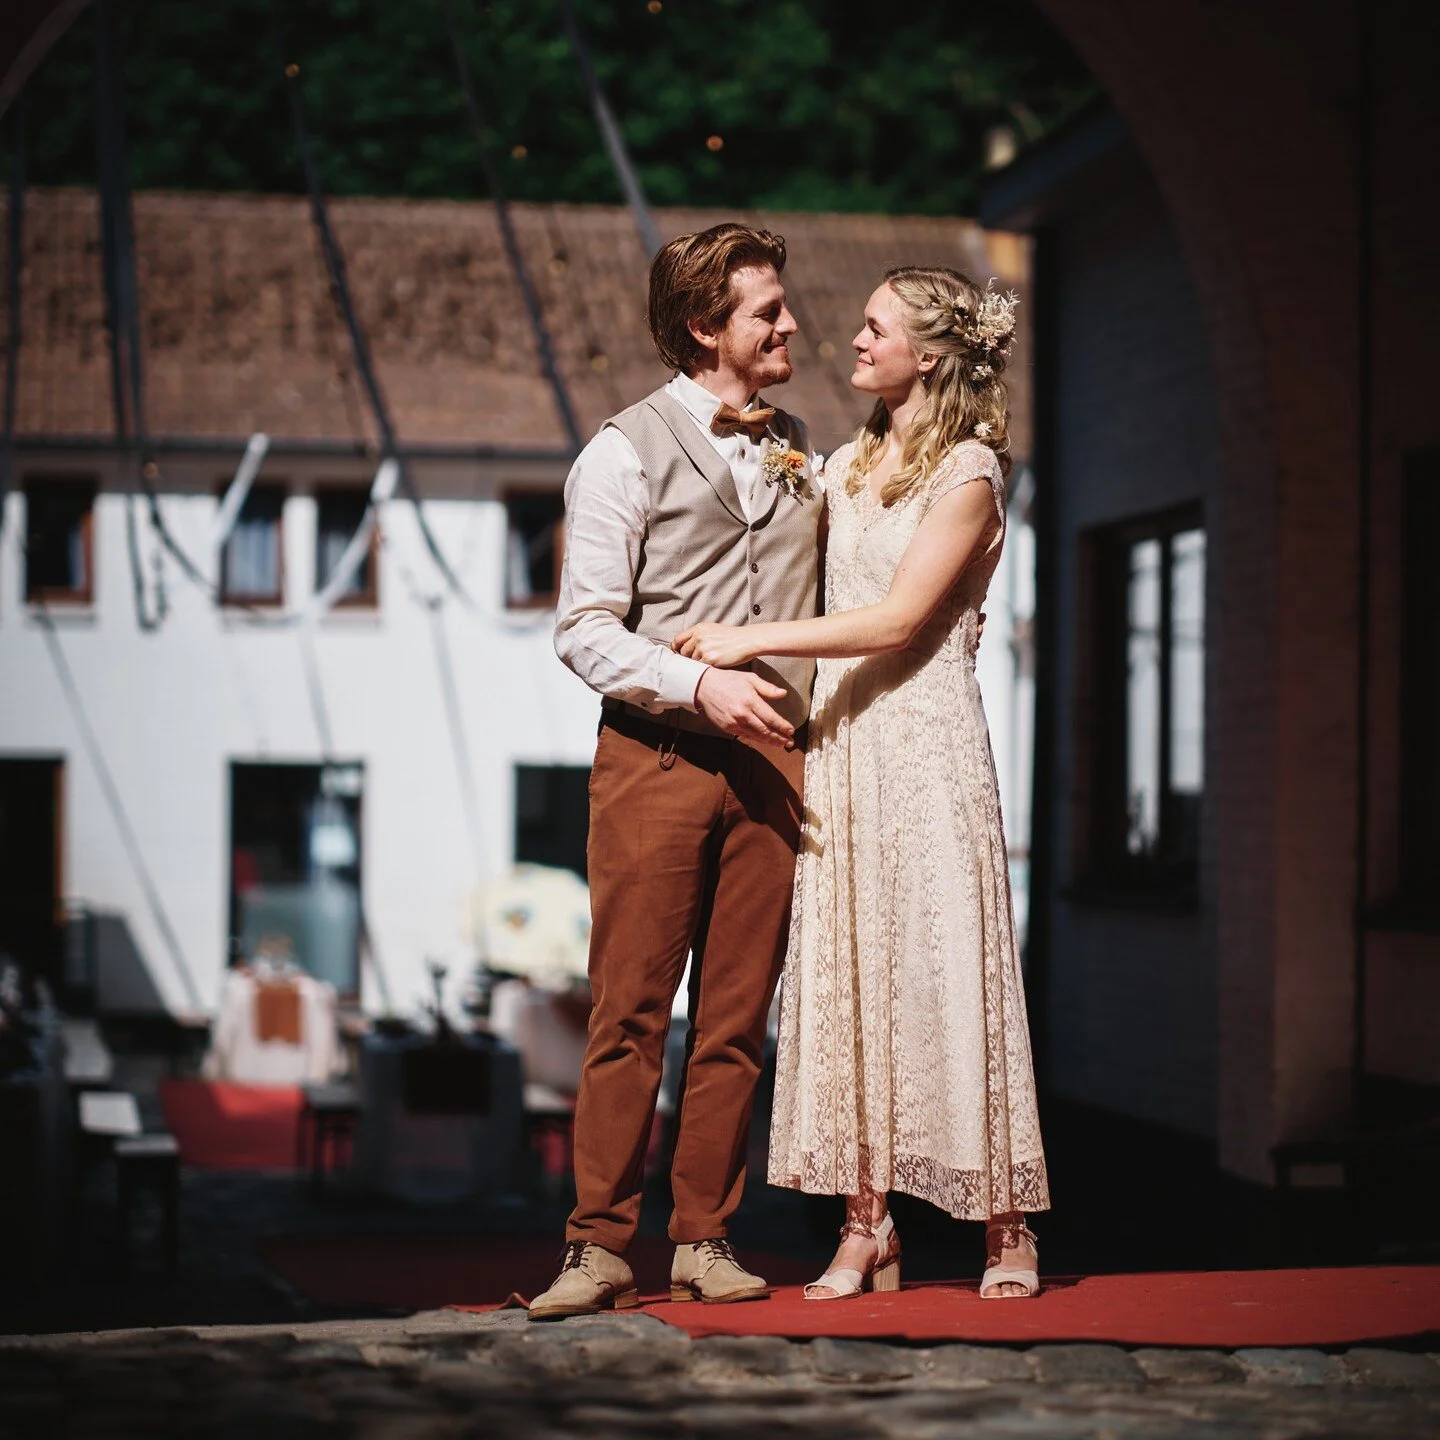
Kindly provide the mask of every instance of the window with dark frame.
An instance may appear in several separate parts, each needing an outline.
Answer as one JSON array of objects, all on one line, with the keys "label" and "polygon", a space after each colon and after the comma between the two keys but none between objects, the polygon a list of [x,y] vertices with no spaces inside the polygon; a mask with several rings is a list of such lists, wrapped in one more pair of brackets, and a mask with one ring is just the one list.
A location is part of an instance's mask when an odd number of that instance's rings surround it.
[{"label": "window with dark frame", "polygon": [[249,492],[222,551],[220,588],[222,601],[249,604],[280,604],[283,600],[283,568],[282,521],[286,489],[282,484],[256,483]]},{"label": "window with dark frame", "polygon": [[[316,491],[316,544],[315,583],[317,591],[327,584],[363,522],[369,503],[368,486],[327,486]],[[374,607],[378,604],[378,529],[373,529],[364,555],[336,602],[337,606],[361,608]]]},{"label": "window with dark frame", "polygon": [[564,492],[558,490],[515,490],[505,493],[506,525],[505,589],[507,608],[537,608],[554,605],[558,596],[564,544]]},{"label": "window with dark frame", "polygon": [[360,762],[337,761],[323,765],[234,761],[230,763],[230,857],[229,946],[232,956],[250,959],[267,942],[283,936],[295,961],[307,972],[334,985],[341,997],[357,997],[363,924],[361,907],[364,768]]},{"label": "window with dark frame", "polygon": [[543,766],[519,764],[516,769],[515,861],[568,868],[585,878],[589,812],[589,766]]},{"label": "window with dark frame", "polygon": [[1204,785],[1205,574],[1206,538],[1198,508],[1189,507],[1092,533],[1092,599],[1089,823],[1079,888],[1094,893],[1135,894],[1180,904],[1193,904],[1197,895],[1200,819]]},{"label": "window with dark frame", "polygon": [[47,477],[28,479],[23,486],[26,499],[25,594],[29,603],[90,604],[93,599],[95,481],[88,479]]},{"label": "window with dark frame", "polygon": [[1440,567],[1436,566],[1432,547],[1440,526],[1440,452],[1430,451],[1406,457],[1402,477],[1401,515],[1400,720],[1400,769],[1399,906],[1428,929],[1440,921],[1440,765]]}]

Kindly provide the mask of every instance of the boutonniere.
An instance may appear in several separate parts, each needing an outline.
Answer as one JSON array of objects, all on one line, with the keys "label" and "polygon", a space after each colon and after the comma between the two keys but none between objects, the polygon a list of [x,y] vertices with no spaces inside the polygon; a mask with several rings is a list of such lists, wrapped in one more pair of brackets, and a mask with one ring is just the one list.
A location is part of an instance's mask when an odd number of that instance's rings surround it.
[{"label": "boutonniere", "polygon": [[761,475],[767,486],[779,486],[783,493],[798,501],[803,498],[809,476],[807,458],[803,453],[778,442],[769,441],[761,456]]}]

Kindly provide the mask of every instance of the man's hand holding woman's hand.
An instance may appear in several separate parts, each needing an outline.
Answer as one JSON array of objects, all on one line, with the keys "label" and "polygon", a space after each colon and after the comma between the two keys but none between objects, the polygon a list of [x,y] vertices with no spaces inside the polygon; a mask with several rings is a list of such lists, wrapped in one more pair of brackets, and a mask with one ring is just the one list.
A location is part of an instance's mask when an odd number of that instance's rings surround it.
[{"label": "man's hand holding woman's hand", "polygon": [[695,693],[695,705],[703,715],[724,732],[747,743],[773,746],[786,750],[794,749],[794,727],[774,710],[769,702],[783,699],[788,692],[783,688],[737,668],[755,657],[745,644],[745,627],[705,622],[689,628],[671,642],[673,650],[711,666],[702,674]]}]

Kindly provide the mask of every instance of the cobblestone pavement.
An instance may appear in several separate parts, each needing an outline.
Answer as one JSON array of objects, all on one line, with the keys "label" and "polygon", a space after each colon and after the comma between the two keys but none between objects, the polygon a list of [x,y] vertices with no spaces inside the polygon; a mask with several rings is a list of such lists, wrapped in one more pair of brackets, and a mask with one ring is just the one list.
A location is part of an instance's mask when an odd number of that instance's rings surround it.
[{"label": "cobblestone pavement", "polygon": [[771,1435],[846,1440],[888,1437],[1163,1437],[1167,1440],[1308,1437],[1432,1437],[1440,1433],[1440,1365],[1434,1355],[1387,1349],[1201,1351],[1045,1344],[1025,1350],[959,1345],[920,1347],[822,1339],[806,1343],[759,1337],[695,1339],[652,1318],[605,1316],[538,1327],[510,1310],[486,1315],[434,1312],[392,1319],[0,1338],[0,1436],[70,1440],[199,1435],[245,1440],[357,1437],[361,1440],[426,1440],[465,1436],[590,1437]]}]

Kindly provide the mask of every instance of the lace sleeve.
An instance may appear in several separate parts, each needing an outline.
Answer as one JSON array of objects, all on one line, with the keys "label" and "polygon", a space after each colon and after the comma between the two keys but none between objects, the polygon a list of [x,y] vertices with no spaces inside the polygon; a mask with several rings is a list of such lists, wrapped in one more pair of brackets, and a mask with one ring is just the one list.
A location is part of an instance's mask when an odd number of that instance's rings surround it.
[{"label": "lace sleeve", "polygon": [[924,508],[926,512],[942,497],[965,484],[982,480],[989,483],[996,508],[996,526],[988,548],[993,548],[1003,535],[1005,516],[1005,494],[1003,477],[997,456],[989,447],[978,441],[966,440],[954,447],[936,468],[925,487]]}]

